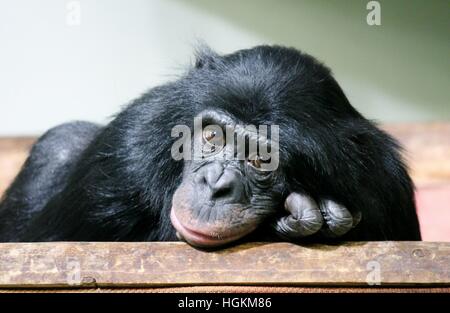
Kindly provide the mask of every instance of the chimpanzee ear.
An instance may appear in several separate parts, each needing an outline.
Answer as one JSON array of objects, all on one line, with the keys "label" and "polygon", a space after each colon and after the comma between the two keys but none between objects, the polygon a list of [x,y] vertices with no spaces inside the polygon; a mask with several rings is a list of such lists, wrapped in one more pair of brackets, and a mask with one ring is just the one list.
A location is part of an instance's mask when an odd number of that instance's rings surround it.
[{"label": "chimpanzee ear", "polygon": [[220,57],[217,53],[213,51],[210,47],[205,44],[201,44],[197,46],[195,54],[195,67],[196,69],[207,68],[215,68],[216,65]]}]

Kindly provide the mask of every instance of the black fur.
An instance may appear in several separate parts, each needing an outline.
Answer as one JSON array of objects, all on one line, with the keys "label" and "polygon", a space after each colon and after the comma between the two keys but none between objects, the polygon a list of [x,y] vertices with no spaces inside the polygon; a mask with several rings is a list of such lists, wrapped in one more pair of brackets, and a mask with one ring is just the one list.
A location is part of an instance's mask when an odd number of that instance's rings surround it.
[{"label": "black fur", "polygon": [[169,218],[172,196],[181,179],[183,163],[172,160],[170,152],[174,139],[170,135],[172,127],[178,124],[192,125],[194,116],[205,108],[219,108],[233,114],[238,119],[252,125],[273,124],[280,125],[280,169],[286,176],[286,192],[300,190],[316,198],[327,197],[345,205],[351,212],[362,211],[362,222],[342,239],[353,240],[421,240],[415,207],[412,182],[401,159],[398,143],[359,114],[350,104],[328,69],[309,56],[292,49],[275,46],[259,46],[221,57],[207,49],[199,52],[195,66],[177,81],[152,89],[127,107],[110,123],[103,127],[83,122],[65,124],[52,129],[42,136],[33,148],[23,169],[5,195],[0,207],[0,241],[50,241],[54,240],[101,241],[136,241],[177,240]]}]

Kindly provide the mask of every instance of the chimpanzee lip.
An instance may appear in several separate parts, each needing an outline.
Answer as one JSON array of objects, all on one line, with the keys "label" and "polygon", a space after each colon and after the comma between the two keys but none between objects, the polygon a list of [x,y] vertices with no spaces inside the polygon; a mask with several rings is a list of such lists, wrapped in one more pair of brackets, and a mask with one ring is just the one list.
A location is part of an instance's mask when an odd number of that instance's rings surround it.
[{"label": "chimpanzee lip", "polygon": [[211,247],[220,245],[234,241],[246,235],[255,229],[251,228],[243,232],[236,233],[218,237],[219,236],[212,236],[192,229],[187,227],[180,222],[172,208],[170,216],[172,223],[175,228],[183,238],[185,240],[190,244],[201,247]]}]

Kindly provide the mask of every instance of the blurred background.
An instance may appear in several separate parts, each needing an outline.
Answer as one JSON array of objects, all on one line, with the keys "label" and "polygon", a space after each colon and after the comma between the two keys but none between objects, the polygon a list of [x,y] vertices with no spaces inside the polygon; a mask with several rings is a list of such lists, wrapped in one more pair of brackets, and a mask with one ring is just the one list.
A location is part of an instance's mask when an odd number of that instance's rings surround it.
[{"label": "blurred background", "polygon": [[385,0],[379,1],[357,0],[83,0],[76,1],[47,0],[1,0],[0,5],[0,195],[15,177],[37,135],[58,124],[73,120],[86,120],[105,123],[123,106],[150,88],[170,80],[174,80],[192,64],[195,45],[201,40],[221,54],[261,44],[277,44],[295,47],[314,56],[331,68],[351,103],[368,118],[378,121],[405,146],[407,160],[417,188],[416,199],[424,240],[450,241],[450,37],[449,0]]},{"label": "blurred background", "polygon": [[295,47],[313,55],[330,67],[353,105],[369,118],[385,122],[426,121],[450,120],[449,81],[450,76],[449,1],[395,0],[381,1],[381,25],[368,25],[366,18],[371,11],[366,8],[368,1],[354,0],[283,0],[225,0],[94,0],[67,1],[55,0],[2,0],[0,6],[0,135],[34,135],[62,122],[78,119],[105,122],[125,104],[151,87],[176,78],[193,61],[193,47],[201,39],[220,53],[226,53],[260,44],[280,44]]}]

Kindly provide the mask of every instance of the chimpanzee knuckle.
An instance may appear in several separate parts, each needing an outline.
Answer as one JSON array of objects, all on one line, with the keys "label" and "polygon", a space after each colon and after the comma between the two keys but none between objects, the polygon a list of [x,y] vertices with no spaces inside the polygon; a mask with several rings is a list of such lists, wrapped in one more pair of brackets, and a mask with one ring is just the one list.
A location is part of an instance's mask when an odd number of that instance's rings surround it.
[{"label": "chimpanzee knuckle", "polygon": [[289,212],[296,217],[301,218],[301,217],[306,209],[314,209],[318,210],[318,206],[316,202],[310,197],[306,195],[295,192],[293,192],[286,198],[285,203],[285,209]]},{"label": "chimpanzee knuckle", "polygon": [[294,220],[291,215],[286,217],[283,217],[278,220],[275,224],[275,229],[277,233],[284,235],[288,235],[296,231],[294,229],[295,224]]},{"label": "chimpanzee knuckle", "polygon": [[302,237],[302,230],[297,229],[298,225],[292,217],[293,216],[288,216],[282,218],[276,222],[275,229],[276,233],[281,237],[291,239],[291,238]]},{"label": "chimpanzee knuckle", "polygon": [[321,205],[320,209],[323,215],[325,221],[327,225],[327,229],[323,233],[329,237],[341,236],[347,233],[354,225],[354,219],[351,213],[343,206],[331,200],[324,200]]},{"label": "chimpanzee knuckle", "polygon": [[279,219],[277,223],[275,228],[277,232],[286,237],[292,238],[296,238],[308,236],[313,234],[319,231],[323,224],[323,220],[321,216],[319,211],[309,210],[309,212],[300,219],[291,215],[286,216]]},{"label": "chimpanzee knuckle", "polygon": [[318,209],[311,208],[303,211],[303,215],[299,222],[304,225],[304,227],[309,229],[314,233],[320,230],[323,225],[324,221],[320,212]]},{"label": "chimpanzee knuckle", "polygon": [[290,214],[281,218],[277,221],[275,229],[280,235],[291,238],[297,238],[311,235],[319,231],[323,224],[323,220],[322,215],[316,202],[310,197],[304,194],[293,192],[285,199],[285,208]]}]

